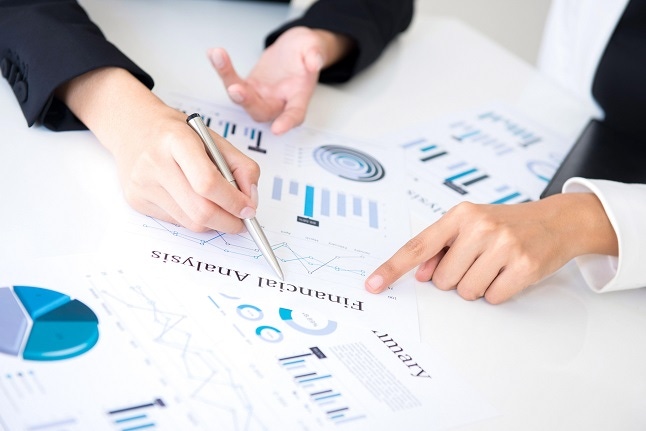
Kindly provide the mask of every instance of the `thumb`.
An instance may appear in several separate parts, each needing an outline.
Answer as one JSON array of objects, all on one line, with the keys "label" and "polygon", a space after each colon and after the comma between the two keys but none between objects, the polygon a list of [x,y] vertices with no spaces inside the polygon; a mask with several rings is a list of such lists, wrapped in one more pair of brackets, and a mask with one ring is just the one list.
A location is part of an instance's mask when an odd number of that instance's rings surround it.
[{"label": "thumb", "polygon": [[303,60],[306,70],[311,73],[318,73],[323,68],[324,64],[324,58],[321,52],[317,49],[310,49],[305,55]]}]

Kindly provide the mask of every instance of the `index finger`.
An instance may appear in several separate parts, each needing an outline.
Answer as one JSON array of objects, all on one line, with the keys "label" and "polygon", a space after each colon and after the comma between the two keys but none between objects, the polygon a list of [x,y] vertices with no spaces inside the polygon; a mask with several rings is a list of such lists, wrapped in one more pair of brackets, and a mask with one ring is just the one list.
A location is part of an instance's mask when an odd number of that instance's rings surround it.
[{"label": "index finger", "polygon": [[440,253],[453,236],[453,230],[440,220],[433,224],[411,239],[403,246],[389,259],[381,265],[366,279],[365,286],[367,290],[373,293],[378,293],[382,292],[390,285],[416,266],[430,259]]}]

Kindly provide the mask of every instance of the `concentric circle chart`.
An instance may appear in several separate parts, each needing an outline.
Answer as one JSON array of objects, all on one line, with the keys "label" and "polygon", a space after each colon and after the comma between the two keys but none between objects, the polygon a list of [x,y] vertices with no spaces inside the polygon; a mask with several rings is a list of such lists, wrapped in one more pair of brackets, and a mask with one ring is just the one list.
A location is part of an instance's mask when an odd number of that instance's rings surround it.
[{"label": "concentric circle chart", "polygon": [[29,286],[14,286],[10,287],[0,287],[0,352],[30,360],[41,361],[61,360],[81,355],[91,349],[99,339],[98,318],[91,309],[78,300],[73,300],[67,295],[52,290]]},{"label": "concentric circle chart", "polygon": [[373,157],[358,150],[342,146],[334,145],[325,145],[319,147],[314,150],[313,155],[314,160],[324,169],[333,174],[345,179],[361,182],[373,182],[378,181],[385,176],[385,170],[381,163]]}]

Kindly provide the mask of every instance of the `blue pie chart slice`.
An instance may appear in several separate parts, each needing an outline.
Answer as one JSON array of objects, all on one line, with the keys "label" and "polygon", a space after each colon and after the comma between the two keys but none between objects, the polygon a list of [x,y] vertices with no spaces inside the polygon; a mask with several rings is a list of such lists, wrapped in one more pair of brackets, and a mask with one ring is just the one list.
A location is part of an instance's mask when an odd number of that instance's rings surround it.
[{"label": "blue pie chart slice", "polygon": [[14,286],[13,288],[14,292],[21,302],[32,319],[35,319],[44,314],[70,301],[70,297],[66,295],[48,289],[26,286]]},{"label": "blue pie chart slice", "polygon": [[[25,286],[14,286],[13,290],[7,287],[0,288],[0,352],[16,356],[22,355],[24,359],[40,361],[62,360],[80,355],[90,350],[97,342],[99,337],[98,318],[91,309],[81,302],[61,293],[37,287]],[[28,329],[30,319],[32,324],[30,329]],[[24,344],[24,350],[20,349]]]}]

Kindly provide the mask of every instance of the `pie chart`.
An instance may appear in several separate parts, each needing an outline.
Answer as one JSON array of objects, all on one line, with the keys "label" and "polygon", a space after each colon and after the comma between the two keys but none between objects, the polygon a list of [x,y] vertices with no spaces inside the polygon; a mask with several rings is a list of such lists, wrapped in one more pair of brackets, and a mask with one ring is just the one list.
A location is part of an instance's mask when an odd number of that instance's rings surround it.
[{"label": "pie chart", "polygon": [[10,287],[0,287],[0,353],[37,361],[52,361],[76,357],[90,350],[99,339],[98,319],[94,312],[83,303],[57,291],[31,286],[12,286]]}]

